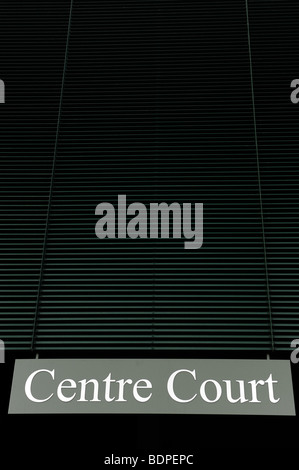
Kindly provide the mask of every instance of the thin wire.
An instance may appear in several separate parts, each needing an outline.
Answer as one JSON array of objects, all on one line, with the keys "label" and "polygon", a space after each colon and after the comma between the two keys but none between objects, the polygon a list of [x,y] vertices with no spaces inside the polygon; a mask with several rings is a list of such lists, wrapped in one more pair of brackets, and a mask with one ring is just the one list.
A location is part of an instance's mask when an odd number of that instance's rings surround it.
[{"label": "thin wire", "polygon": [[245,0],[246,8],[247,32],[250,68],[251,88],[253,115],[254,126],[255,144],[256,153],[257,171],[258,179],[259,197],[261,217],[262,234],[263,244],[265,271],[266,283],[267,297],[269,317],[270,326],[271,346],[272,352],[275,349],[274,340],[272,318],[272,314],[271,301],[269,281],[268,268],[267,255],[265,233],[264,216],[261,185],[260,169],[259,152],[257,134],[256,118],[255,103],[255,99],[253,81],[252,61],[250,32],[249,19],[248,0]]},{"label": "thin wire", "polygon": [[55,173],[56,160],[59,134],[61,118],[63,97],[65,81],[68,54],[71,24],[73,5],[73,0],[71,0],[70,5],[68,25],[63,69],[58,112],[55,141],[53,157],[49,191],[48,202],[45,226],[44,236],[41,260],[40,268],[38,289],[37,293],[35,309],[33,328],[31,343],[31,350],[34,351],[35,345],[36,331],[38,322],[41,290],[42,283],[43,281],[44,267],[46,255],[46,249],[48,234],[49,222],[52,198],[53,189],[53,185]]}]

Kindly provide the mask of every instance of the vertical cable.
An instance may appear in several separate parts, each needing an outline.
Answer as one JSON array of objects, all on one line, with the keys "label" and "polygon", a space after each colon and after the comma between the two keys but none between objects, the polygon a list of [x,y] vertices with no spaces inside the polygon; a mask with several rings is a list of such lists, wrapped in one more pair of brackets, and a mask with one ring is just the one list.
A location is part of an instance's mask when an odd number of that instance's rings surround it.
[{"label": "vertical cable", "polygon": [[254,128],[255,144],[256,154],[257,170],[258,182],[259,196],[261,219],[262,232],[263,246],[264,257],[265,271],[266,283],[267,297],[269,317],[270,328],[271,344],[271,349],[273,352],[275,348],[274,341],[273,329],[272,318],[272,313],[270,291],[269,282],[268,267],[266,246],[265,233],[264,217],[262,195],[261,186],[260,167],[259,154],[257,134],[256,117],[255,106],[255,99],[253,81],[252,61],[251,48],[250,32],[249,21],[248,0],[245,0],[246,8],[247,33],[248,43],[249,60],[250,70],[251,88],[252,102],[253,114]]},{"label": "vertical cable", "polygon": [[44,267],[46,255],[46,248],[48,236],[49,222],[52,198],[53,189],[53,185],[55,173],[56,160],[61,117],[63,96],[66,72],[67,60],[68,56],[69,42],[71,26],[72,13],[73,7],[73,0],[70,0],[70,6],[68,23],[64,61],[60,94],[58,113],[54,148],[49,192],[45,227],[43,243],[38,286],[35,308],[34,319],[31,343],[31,350],[34,351],[35,346],[36,332],[38,321],[42,283],[43,281]]}]

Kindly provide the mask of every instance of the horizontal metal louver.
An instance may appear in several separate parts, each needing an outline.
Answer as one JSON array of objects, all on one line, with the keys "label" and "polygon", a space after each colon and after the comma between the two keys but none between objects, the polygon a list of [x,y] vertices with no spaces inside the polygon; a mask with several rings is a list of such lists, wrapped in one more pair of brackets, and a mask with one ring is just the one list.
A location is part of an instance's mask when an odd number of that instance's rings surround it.
[{"label": "horizontal metal louver", "polygon": [[298,223],[299,195],[299,139],[298,128],[299,123],[298,108],[290,100],[291,89],[290,85],[293,79],[298,77],[298,53],[293,46],[299,42],[299,33],[297,23],[299,15],[299,5],[294,2],[280,3],[250,2],[251,32],[256,107],[259,150],[263,197],[269,279],[275,348],[279,350],[288,350],[292,340],[299,337],[299,262],[299,227]]},{"label": "horizontal metal louver", "polygon": [[[47,1],[45,10],[26,13],[31,21],[38,16],[39,28],[28,33],[24,48],[29,53],[26,65],[31,80],[37,63],[45,84],[42,88],[40,76],[28,84],[28,98],[21,97],[11,105],[11,123],[1,145],[4,164],[10,164],[11,181],[4,196],[14,203],[3,206],[15,224],[15,214],[26,213],[26,223],[22,221],[22,236],[13,241],[14,226],[2,219],[10,250],[3,253],[12,272],[11,283],[3,285],[4,296],[9,292],[8,303],[3,297],[0,335],[9,349],[63,350],[264,351],[287,348],[297,327],[296,258],[297,243],[294,217],[297,205],[296,156],[297,146],[295,109],[288,107],[289,75],[285,99],[280,91],[277,108],[285,110],[273,116],[269,95],[276,83],[270,75],[265,79],[264,51],[277,52],[271,43],[273,15],[278,20],[279,8],[249,1],[249,18],[246,11],[247,2],[138,1],[74,0],[54,5]],[[117,205],[117,194],[127,194],[127,203],[183,202],[204,204],[204,243],[199,250],[185,250],[183,239],[100,240],[95,236],[96,204],[106,201]],[[282,24],[287,31],[291,12]],[[289,119],[290,136],[282,123]],[[23,83],[16,79],[16,89],[23,90]],[[295,48],[286,38],[282,56],[286,47]],[[280,174],[285,174],[284,186],[280,186]],[[287,38],[296,36],[295,27]],[[16,55],[22,49],[16,44]]]},{"label": "horizontal metal louver", "polygon": [[0,336],[5,342],[6,348],[15,350],[22,349],[30,350],[37,297],[40,281],[41,262],[47,214],[53,155],[61,81],[61,73],[64,61],[65,32],[67,23],[68,4],[62,2],[55,6],[49,1],[35,3],[19,2],[17,8],[15,2],[1,2],[0,7],[1,50],[0,55],[0,75],[5,84],[5,104],[0,104],[0,114],[1,206],[0,211],[1,241],[0,246],[1,267]]},{"label": "horizontal metal louver", "polygon": [[[270,341],[253,122],[245,9],[243,5],[213,5],[209,2],[123,2],[74,2],[56,163],[44,275],[36,342],[37,349],[208,349],[269,349]],[[183,240],[99,240],[94,236],[95,208],[99,202],[108,201],[116,205],[118,194],[127,194],[127,202],[204,202],[204,246],[199,250],[184,250]]]}]

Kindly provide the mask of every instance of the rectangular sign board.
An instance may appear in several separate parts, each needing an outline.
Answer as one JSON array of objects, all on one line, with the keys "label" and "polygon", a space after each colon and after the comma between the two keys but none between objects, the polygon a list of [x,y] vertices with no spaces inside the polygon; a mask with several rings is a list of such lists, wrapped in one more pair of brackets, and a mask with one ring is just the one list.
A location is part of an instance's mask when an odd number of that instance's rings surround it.
[{"label": "rectangular sign board", "polygon": [[295,415],[294,401],[290,365],[288,360],[227,360],[185,359],[28,359],[16,360],[9,409],[9,413],[84,413],[140,413],[187,414],[235,414],[258,415]]}]

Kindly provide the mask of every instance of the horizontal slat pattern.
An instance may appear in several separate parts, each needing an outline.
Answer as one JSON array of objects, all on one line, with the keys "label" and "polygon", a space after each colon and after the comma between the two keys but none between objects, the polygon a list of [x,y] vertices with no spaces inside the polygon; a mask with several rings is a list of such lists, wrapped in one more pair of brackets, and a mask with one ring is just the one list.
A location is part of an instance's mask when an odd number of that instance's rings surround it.
[{"label": "horizontal slat pattern", "polygon": [[[0,7],[2,30],[9,44],[5,53],[1,53],[2,77],[6,83],[7,101],[0,109],[4,117],[1,128],[2,184],[2,213],[0,335],[9,350],[29,350],[33,333],[37,351],[157,350],[162,351],[270,351],[271,337],[261,219],[245,2],[137,0],[74,1],[60,123],[58,117],[70,0],[59,2],[3,2]],[[298,59],[296,49],[298,6],[289,2],[249,2],[250,33],[261,182],[275,350],[287,350],[291,340],[298,336],[298,233],[296,220],[298,209],[298,109],[289,100],[289,84],[295,76]],[[128,202],[196,202],[204,203],[204,244],[200,250],[184,250],[183,240],[100,240],[95,237],[95,206],[104,200],[117,204],[117,194],[127,194]],[[46,225],[57,124],[59,129],[48,233]],[[19,36],[7,26],[11,17],[22,26]],[[38,315],[37,330],[33,332],[36,305]],[[12,3],[17,4],[18,16],[12,13]],[[44,240],[46,248],[44,265],[42,259]]]},{"label": "horizontal slat pattern", "polygon": [[297,46],[299,39],[298,21],[299,13],[299,5],[295,2],[251,2],[250,8],[253,53],[254,61],[254,79],[256,95],[257,125],[262,181],[266,236],[269,278],[271,289],[271,299],[275,347],[279,350],[288,350],[292,340],[299,337],[299,299],[298,295],[299,281],[299,227],[298,223],[299,207],[299,145],[298,132],[299,124],[298,107],[290,102],[290,84],[293,79],[298,77],[298,66],[299,54]]},{"label": "horizontal slat pattern", "polygon": [[69,2],[63,2],[55,6],[52,1],[34,2],[4,2],[0,3],[0,27],[1,33],[0,74],[6,85],[6,103],[0,105],[1,199],[0,219],[1,223],[1,241],[0,248],[1,266],[0,337],[5,343],[6,348],[16,350],[30,349],[33,326],[40,275],[41,262],[51,174],[64,53],[65,36]]},{"label": "horizontal slat pattern", "polygon": [[[241,2],[159,2],[145,1],[109,2],[86,1],[74,3],[66,79],[64,93],[40,314],[36,342],[37,349],[78,349],[239,350],[268,350],[270,342],[254,136],[245,9]],[[117,194],[126,194],[129,202],[204,202],[204,246],[199,250],[184,250],[183,240],[98,240],[94,233],[96,204],[105,200],[117,204]]]}]

